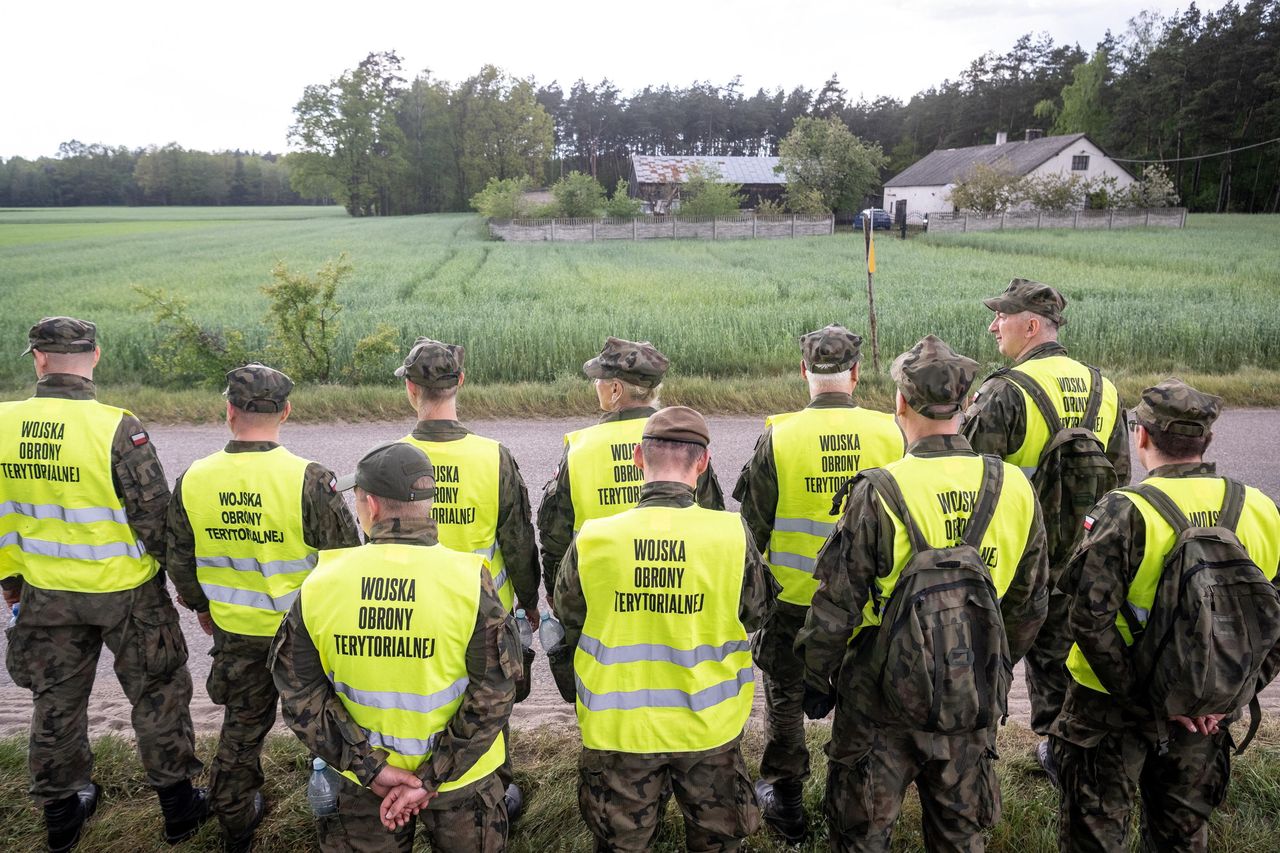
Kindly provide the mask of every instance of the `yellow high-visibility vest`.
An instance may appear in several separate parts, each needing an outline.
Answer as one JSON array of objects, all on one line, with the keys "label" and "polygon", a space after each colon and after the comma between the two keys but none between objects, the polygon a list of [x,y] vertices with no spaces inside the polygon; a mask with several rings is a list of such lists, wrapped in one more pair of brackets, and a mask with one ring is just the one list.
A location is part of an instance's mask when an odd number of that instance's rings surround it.
[{"label": "yellow high-visibility vest", "polygon": [[643,475],[632,459],[634,446],[641,441],[647,418],[630,418],[598,424],[566,434],[565,439],[568,450],[569,482],[574,513],[574,530],[578,531],[587,520],[612,516],[638,504]]},{"label": "yellow high-visibility vest", "polygon": [[[935,548],[950,547],[960,544],[966,527],[977,506],[984,461],[979,455],[920,457],[909,455],[884,467],[898,483],[912,517],[927,542]],[[1005,476],[994,514],[981,542],[979,553],[988,569],[999,599],[1003,597],[1014,578],[1032,532],[1036,508],[1036,498],[1028,480],[1011,465],[1005,462]],[[886,512],[894,530],[892,571],[885,577],[875,578],[882,604],[878,610],[873,597],[868,599],[858,631],[880,624],[881,614],[913,552],[905,526],[889,507]]]},{"label": "yellow high-visibility vest", "polygon": [[130,590],[153,578],[159,565],[131,528],[121,497],[115,491],[112,468],[112,442],[122,419],[129,412],[94,401],[34,397],[23,401],[0,403],[0,576],[21,575],[26,583],[41,589],[97,593]]},{"label": "yellow high-visibility vest", "polygon": [[500,442],[472,434],[460,439],[449,441],[422,441],[410,435],[400,440],[418,447],[426,453],[434,466],[436,490],[431,512],[438,525],[440,543],[451,549],[479,554],[489,559],[494,582],[504,606],[511,610],[514,600],[514,593],[496,537],[499,509]]},{"label": "yellow high-visibility vest", "polygon": [[782,589],[778,600],[808,607],[818,584],[813,574],[817,555],[838,520],[830,514],[833,494],[861,470],[883,466],[903,457],[904,441],[892,415],[864,408],[809,408],[768,418],[765,425],[772,428],[772,450],[777,472],[778,498],[766,561]]},{"label": "yellow high-visibility vest", "polygon": [[754,682],[749,642],[739,614],[746,546],[745,531],[738,515],[694,506],[685,508],[645,507],[586,523],[577,536],[578,567],[587,608],[586,621],[575,653],[576,709],[583,742],[586,748],[634,753],[701,751],[723,745],[741,734],[752,705]]},{"label": "yellow high-visibility vest", "polygon": [[[458,552],[439,544],[426,546],[397,543],[374,543],[360,547],[322,551],[317,566],[300,588],[302,618],[337,696],[373,747],[387,751],[390,765],[414,772],[431,755],[437,741],[462,702],[468,683],[466,652],[477,622],[484,557]],[[488,776],[502,765],[507,751],[501,733],[479,760],[454,780],[440,785],[441,792],[462,788]],[[358,783],[354,774],[348,771],[343,774]]]},{"label": "yellow high-visibility vest", "polygon": [[[1103,378],[1102,400],[1097,420],[1092,424],[1082,423],[1091,389],[1091,376],[1088,367],[1066,356],[1051,356],[1027,361],[1012,369],[1028,376],[1045,390],[1065,428],[1083,427],[1092,431],[1106,450],[1111,439],[1119,409],[1117,391],[1111,381]],[[1029,476],[1038,466],[1041,453],[1050,439],[1049,428],[1035,402],[1026,391],[1019,387],[1026,413],[1026,428],[1023,443],[1004,460],[1019,467]]]},{"label": "yellow high-visibility vest", "polygon": [[[1125,596],[1136,616],[1145,624],[1155,599],[1165,560],[1177,541],[1177,533],[1144,497],[1128,491],[1120,491],[1138,510],[1144,522],[1145,534],[1143,558]],[[1268,579],[1274,579],[1280,566],[1280,516],[1274,503],[1256,488],[1246,486],[1244,506],[1235,532],[1247,552]],[[1174,478],[1149,478],[1144,481],[1168,495],[1185,515],[1216,512],[1222,508],[1226,493],[1225,481],[1220,477],[1199,476]],[[1082,685],[1103,693],[1107,693],[1078,645],[1073,644],[1067,659],[1067,667],[1073,679]],[[1116,626],[1126,644],[1133,645],[1133,633],[1123,615],[1117,613]]]},{"label": "yellow high-visibility vest", "polygon": [[305,542],[302,509],[302,494],[308,461],[279,446],[265,452],[215,453],[194,462],[182,479],[182,501],[194,535],[197,580],[209,601],[211,618],[224,631],[253,636],[273,636],[297,595],[297,591],[316,562],[316,551]]}]

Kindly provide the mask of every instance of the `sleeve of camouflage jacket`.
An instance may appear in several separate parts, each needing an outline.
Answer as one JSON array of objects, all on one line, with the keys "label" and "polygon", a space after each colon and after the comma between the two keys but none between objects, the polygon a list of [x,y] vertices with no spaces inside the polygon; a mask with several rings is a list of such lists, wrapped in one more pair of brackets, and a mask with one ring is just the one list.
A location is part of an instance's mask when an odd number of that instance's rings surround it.
[{"label": "sleeve of camouflage jacket", "polygon": [[[1259,693],[1273,681],[1280,672],[1280,643],[1279,641],[1264,660],[1259,676],[1259,680],[1256,689]],[[1273,579],[1273,584],[1280,590],[1280,572]],[[1279,512],[1280,504],[1276,504]]]},{"label": "sleeve of camouflage jacket", "polygon": [[1012,661],[1016,663],[1028,652],[1047,615],[1049,596],[1049,572],[1046,535],[1041,512],[1037,501],[1033,501],[1034,514],[1026,545],[1010,584],[1001,600],[1001,609]]},{"label": "sleeve of camouflage jacket", "polygon": [[302,504],[304,540],[308,546],[320,550],[359,546],[360,540],[355,521],[342,495],[336,488],[336,478],[333,472],[321,464],[313,462],[307,467],[304,477]]},{"label": "sleeve of camouflage jacket", "polygon": [[715,510],[724,510],[725,507],[723,493],[713,466],[709,463],[706,469],[698,479],[695,488],[695,499],[697,504],[703,508]]},{"label": "sleeve of camouflage jacket", "polygon": [[753,535],[745,519],[743,523],[746,549],[742,591],[740,599],[739,618],[747,632],[751,633],[760,629],[773,609],[779,590],[778,584],[766,565],[753,540]]},{"label": "sleeve of camouflage jacket", "polygon": [[974,451],[980,454],[990,454],[1005,458],[1020,446],[1025,438],[1026,426],[1026,412],[1020,391],[1011,382],[999,377],[991,377],[984,382],[965,414],[962,432]]},{"label": "sleeve of camouflage jacket", "polygon": [[767,428],[758,439],[751,457],[744,465],[733,492],[733,497],[741,503],[741,514],[759,551],[766,552],[775,519],[778,496],[777,470],[772,450],[771,428]]},{"label": "sleeve of camouflage jacket", "polygon": [[350,770],[363,785],[369,785],[387,761],[387,752],[370,746],[364,732],[353,720],[333,689],[303,620],[300,597],[294,603],[275,637],[268,661],[280,698],[283,717],[290,728],[310,751],[340,771]]},{"label": "sleeve of camouflage jacket", "polygon": [[569,450],[566,445],[555,474],[545,486],[537,515],[537,525],[541,551],[543,580],[549,598],[554,595],[558,568],[573,537],[574,513],[570,492],[567,456]]},{"label": "sleeve of camouflage jacket", "polygon": [[[556,683],[572,683],[573,652],[579,641],[587,613],[587,609],[577,564],[576,539],[571,543],[560,564],[560,571],[556,579],[553,603],[556,616],[561,622],[565,631],[564,644],[570,653],[561,656],[559,664],[549,660],[549,664],[562,672]],[[566,673],[569,677],[568,681],[563,680]]]},{"label": "sleeve of camouflage jacket", "polygon": [[507,723],[514,703],[516,678],[522,671],[521,647],[513,618],[502,604],[489,573],[482,572],[481,592],[475,628],[466,653],[467,685],[461,703],[439,738],[430,759],[417,770],[427,790],[438,790],[440,785],[458,779],[484,755]]},{"label": "sleeve of camouflage jacket", "polygon": [[121,498],[131,527],[146,548],[163,566],[166,550],[165,533],[166,515],[170,492],[163,468],[149,436],[138,419],[129,413],[122,417],[113,439],[111,455],[114,483]]},{"label": "sleeve of camouflage jacket", "polygon": [[537,612],[538,608],[540,573],[528,492],[514,457],[505,446],[500,446],[499,497],[497,543],[502,552],[508,574],[512,582],[519,607]]},{"label": "sleeve of camouflage jacket", "polygon": [[1127,419],[1127,411],[1122,407],[1118,407],[1116,419],[1111,435],[1108,440],[1106,453],[1112,464],[1117,477],[1117,486],[1122,487],[1128,485],[1132,476]]},{"label": "sleeve of camouflage jacket", "polygon": [[209,611],[209,603],[198,581],[195,560],[195,543],[193,531],[185,509],[182,495],[183,475],[177,479],[167,510],[166,539],[166,571],[184,605],[197,613]]}]

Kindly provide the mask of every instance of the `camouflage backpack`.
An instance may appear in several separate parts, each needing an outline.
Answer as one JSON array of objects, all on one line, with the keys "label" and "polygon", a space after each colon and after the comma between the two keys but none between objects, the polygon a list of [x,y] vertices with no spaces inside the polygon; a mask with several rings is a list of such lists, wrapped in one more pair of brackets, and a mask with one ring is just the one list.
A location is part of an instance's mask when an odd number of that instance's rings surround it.
[{"label": "camouflage backpack", "polygon": [[980,731],[1007,715],[1007,698],[1012,676],[1012,664],[997,591],[978,549],[994,514],[1003,479],[1003,462],[989,455],[984,460],[980,497],[959,544],[943,547],[929,545],[911,515],[897,482],[885,469],[871,469],[862,473],[888,508],[904,523],[913,551],[886,603],[868,660],[875,671],[884,709],[883,721],[922,731],[950,734]]},{"label": "camouflage backpack", "polygon": [[1280,639],[1280,592],[1253,561],[1234,532],[1244,506],[1245,490],[1239,482],[1226,478],[1225,500],[1215,526],[1194,526],[1169,496],[1149,483],[1125,490],[1143,497],[1178,534],[1174,546],[1165,558],[1148,621],[1126,600],[1121,612],[1134,633],[1133,664],[1139,678],[1135,695],[1148,697],[1160,731],[1162,747],[1167,741],[1164,723],[1170,716],[1197,716],[1235,711],[1249,704],[1253,717],[1248,734],[1238,749],[1243,750],[1256,732],[1261,716],[1255,690],[1264,660]]},{"label": "camouflage backpack", "polygon": [[[1082,519],[1101,497],[1118,485],[1115,470],[1105,453],[1103,444],[1090,428],[1065,426],[1044,389],[1031,377],[1014,369],[1007,369],[998,373],[1022,388],[1035,403],[1047,425],[1050,437],[1042,450],[1035,470],[1029,477],[1041,508],[1046,532],[1049,565],[1053,568],[1065,566],[1083,532]],[[1090,367],[1090,391],[1082,424],[1095,424],[1101,409],[1103,382],[1098,368]]]}]

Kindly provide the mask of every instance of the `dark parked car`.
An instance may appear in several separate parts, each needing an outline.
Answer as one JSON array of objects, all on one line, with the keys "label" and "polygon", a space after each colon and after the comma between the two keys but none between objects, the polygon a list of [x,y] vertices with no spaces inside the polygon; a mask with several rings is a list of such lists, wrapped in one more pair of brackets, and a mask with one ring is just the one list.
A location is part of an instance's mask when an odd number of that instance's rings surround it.
[{"label": "dark parked car", "polygon": [[[872,225],[874,230],[887,230],[891,229],[893,224],[891,216],[884,210],[880,209],[872,209]],[[863,222],[864,212],[857,213],[853,225],[855,230],[863,230]]]}]

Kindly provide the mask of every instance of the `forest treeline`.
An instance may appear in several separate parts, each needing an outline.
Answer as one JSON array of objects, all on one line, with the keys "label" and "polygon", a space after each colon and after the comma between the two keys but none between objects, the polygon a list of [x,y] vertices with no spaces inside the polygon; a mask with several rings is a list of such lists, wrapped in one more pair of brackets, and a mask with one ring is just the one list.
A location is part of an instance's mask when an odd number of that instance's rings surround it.
[{"label": "forest treeline", "polygon": [[[610,188],[628,175],[631,154],[772,155],[800,117],[839,118],[861,141],[880,146],[887,156],[883,180],[935,149],[992,143],[998,130],[1017,140],[1028,127],[1054,134],[1084,132],[1115,157],[1165,162],[1178,194],[1195,211],[1275,212],[1280,204],[1280,141],[1280,85],[1280,0],[1250,0],[1207,12],[1194,5],[1168,16],[1144,11],[1118,35],[1109,31],[1092,50],[1056,43],[1050,34],[1024,35],[1006,51],[984,53],[959,74],[904,101],[887,97],[853,100],[835,74],[818,88],[744,90],[739,78],[681,86],[657,85],[626,93],[609,81],[541,84],[491,66],[456,84],[421,74],[407,80],[396,53],[375,53],[331,81],[307,87],[294,110],[290,155],[189,152],[175,145],[138,151],[69,142],[54,157],[0,162],[0,206],[100,204],[274,204],[337,200],[355,216],[466,210],[469,200],[491,180],[526,176],[544,186],[578,170]],[[875,81],[861,78],[858,89],[875,89]],[[1236,153],[1201,159],[1189,159],[1230,149]]]}]

